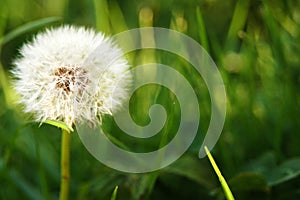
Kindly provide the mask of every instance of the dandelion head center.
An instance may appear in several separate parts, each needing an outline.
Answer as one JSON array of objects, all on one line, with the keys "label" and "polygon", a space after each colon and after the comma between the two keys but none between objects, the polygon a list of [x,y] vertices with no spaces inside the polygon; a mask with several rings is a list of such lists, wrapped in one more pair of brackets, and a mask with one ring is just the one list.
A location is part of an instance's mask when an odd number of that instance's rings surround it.
[{"label": "dandelion head center", "polygon": [[88,81],[87,78],[87,71],[83,69],[78,67],[73,67],[66,66],[57,68],[55,72],[54,71],[55,81],[55,86],[57,89],[61,89],[67,94],[69,94],[75,91],[76,90],[82,91]]}]

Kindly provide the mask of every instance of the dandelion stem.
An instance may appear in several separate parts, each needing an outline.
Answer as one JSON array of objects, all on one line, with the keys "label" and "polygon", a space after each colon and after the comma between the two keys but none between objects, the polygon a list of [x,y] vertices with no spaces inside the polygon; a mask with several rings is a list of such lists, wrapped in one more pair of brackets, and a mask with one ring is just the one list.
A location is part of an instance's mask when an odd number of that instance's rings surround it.
[{"label": "dandelion stem", "polygon": [[70,172],[69,166],[70,164],[70,133],[66,130],[62,129],[62,133],[61,152],[61,182],[60,195],[59,199],[62,200],[67,200],[68,198],[69,190]]}]

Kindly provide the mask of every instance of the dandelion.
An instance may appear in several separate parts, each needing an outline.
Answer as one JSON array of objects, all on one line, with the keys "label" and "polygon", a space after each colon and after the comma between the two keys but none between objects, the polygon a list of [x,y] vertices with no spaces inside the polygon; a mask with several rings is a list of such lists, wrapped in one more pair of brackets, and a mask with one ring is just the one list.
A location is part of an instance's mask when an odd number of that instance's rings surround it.
[{"label": "dandelion", "polygon": [[[31,113],[35,120],[42,123],[48,120],[58,120],[63,121],[70,127],[78,122],[90,122],[93,124],[101,123],[101,117],[105,114],[111,114],[120,108],[123,102],[127,97],[127,89],[129,86],[131,77],[128,71],[129,66],[126,60],[122,56],[122,51],[111,40],[100,33],[95,33],[92,29],[78,28],[71,26],[65,26],[57,28],[49,29],[44,32],[37,35],[32,42],[24,45],[20,51],[20,56],[14,63],[15,67],[12,72],[16,79],[14,83],[14,87],[16,91],[20,96],[20,102],[24,107],[24,112]],[[68,199],[69,183],[69,152],[70,134],[63,129],[62,133],[61,156],[61,179],[60,200]]]},{"label": "dandelion", "polygon": [[130,82],[130,75],[127,71],[129,67],[127,61],[122,56],[122,51],[115,45],[111,39],[105,37],[100,33],[96,34],[93,30],[68,26],[64,26],[57,28],[48,30],[37,35],[32,42],[24,45],[20,51],[20,58],[14,62],[15,68],[12,72],[16,78],[14,85],[15,90],[20,96],[20,102],[24,107],[25,113],[31,113],[36,121],[43,122],[48,119],[64,121],[67,125],[71,126],[76,122],[89,121],[94,124],[101,121],[102,114],[111,114],[119,108],[126,97],[126,92]]}]

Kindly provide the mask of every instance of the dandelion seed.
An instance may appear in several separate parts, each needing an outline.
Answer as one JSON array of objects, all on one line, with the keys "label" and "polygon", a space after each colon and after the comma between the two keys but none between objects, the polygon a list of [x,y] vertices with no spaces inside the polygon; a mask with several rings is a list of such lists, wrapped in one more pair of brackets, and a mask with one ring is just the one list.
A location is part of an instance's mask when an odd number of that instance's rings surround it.
[{"label": "dandelion seed", "polygon": [[25,113],[32,113],[36,121],[42,122],[48,119],[55,120],[61,120],[70,126],[74,123],[80,121],[88,121],[94,124],[100,122],[102,114],[111,114],[121,106],[123,101],[127,98],[127,88],[129,87],[131,77],[128,71],[129,66],[126,60],[122,56],[122,51],[111,40],[100,33],[95,33],[92,29],[78,28],[71,26],[65,26],[57,28],[49,29],[44,32],[37,35],[32,42],[25,44],[20,51],[20,57],[14,62],[15,68],[12,72],[16,78],[14,85],[15,90],[20,96],[20,102],[24,107]]}]

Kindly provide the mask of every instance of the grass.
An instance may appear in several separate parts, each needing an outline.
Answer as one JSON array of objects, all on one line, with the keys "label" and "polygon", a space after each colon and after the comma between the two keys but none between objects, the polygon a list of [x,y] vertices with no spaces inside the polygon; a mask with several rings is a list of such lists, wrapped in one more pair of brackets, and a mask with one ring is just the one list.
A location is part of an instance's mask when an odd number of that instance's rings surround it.
[{"label": "grass", "polygon": [[[0,136],[0,199],[57,199],[59,195],[60,175],[60,129],[47,124],[32,123],[13,102],[17,99],[11,88],[12,79],[9,72],[12,60],[18,55],[17,50],[36,33],[45,28],[66,23],[91,27],[110,35],[129,29],[147,26],[155,26],[175,29],[195,39],[208,51],[218,66],[225,83],[227,94],[227,111],[226,122],[220,139],[212,152],[236,199],[300,199],[300,141],[299,137],[300,123],[299,119],[300,107],[300,13],[298,0],[250,1],[237,0],[223,1],[194,0],[188,1],[104,1],[74,1],[46,0],[42,1],[34,0],[16,1],[0,0]],[[186,154],[170,166],[156,172],[144,174],[131,174],[119,172],[102,165],[88,153],[75,132],[71,136],[71,168],[70,199],[224,199],[225,196],[207,158],[197,159],[198,151],[210,120],[210,101],[206,87],[201,77],[196,76],[188,63],[174,55],[162,51],[144,50],[127,55],[134,66],[142,63],[156,61],[172,66],[183,74],[197,90],[201,113],[200,129],[196,139]],[[114,141],[134,151],[145,152],[164,145],[172,139],[172,131],[176,130],[179,111],[179,104],[169,104],[177,99],[166,89],[153,84],[137,91],[132,100],[132,117],[140,124],[148,123],[148,107],[157,101],[165,107],[170,117],[161,133],[147,141],[135,139],[124,135],[109,116],[105,117],[107,132]]]},{"label": "grass", "polygon": [[233,194],[232,193],[225,179],[222,175],[217,165],[209,151],[207,147],[206,146],[204,147],[207,155],[214,170],[218,177],[224,192],[227,199],[230,200],[234,200]]}]

